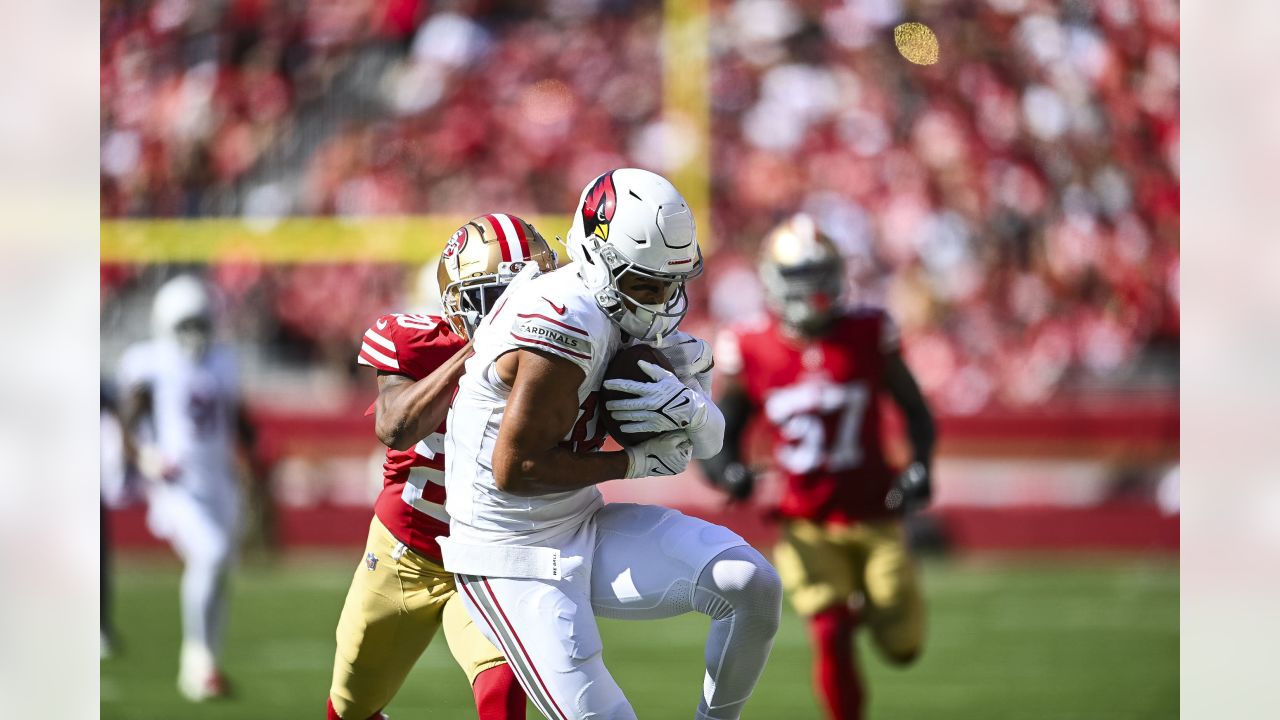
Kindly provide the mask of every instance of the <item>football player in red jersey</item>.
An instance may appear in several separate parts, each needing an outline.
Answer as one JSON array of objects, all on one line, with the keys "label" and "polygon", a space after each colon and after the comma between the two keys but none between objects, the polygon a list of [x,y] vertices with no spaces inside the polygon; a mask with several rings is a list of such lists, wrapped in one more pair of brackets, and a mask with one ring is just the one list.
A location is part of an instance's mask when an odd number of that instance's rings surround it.
[{"label": "football player in red jersey", "polygon": [[[841,255],[807,215],[798,215],[778,226],[766,240],[760,269],[770,313],[763,321],[723,332],[714,353],[725,385],[719,402],[727,420],[723,451],[705,464],[712,481],[738,501],[750,496],[754,477],[743,461],[742,436],[750,418],[761,414],[774,440],[773,458],[785,484],[778,511],[783,520],[782,536],[773,558],[795,610],[807,619],[815,649],[815,683],[831,719],[861,718],[864,696],[854,657],[853,632],[866,625],[883,656],[897,666],[914,662],[923,647],[924,611],[919,582],[905,539],[900,513],[925,506],[930,496],[930,470],[935,437],[933,418],[914,378],[900,356],[897,328],[882,310],[841,306],[844,275]],[[891,468],[882,451],[879,397],[885,392],[903,409],[915,458],[902,473]]]},{"label": "football player in red jersey", "polygon": [[457,596],[453,575],[443,568],[436,537],[449,533],[449,517],[445,511],[444,420],[467,358],[472,354],[469,334],[519,272],[550,271],[559,263],[553,250],[533,227],[514,215],[495,213],[474,218],[456,231],[444,249],[437,269],[445,316],[394,314],[381,317],[364,333],[358,363],[377,369],[379,393],[374,407],[377,437],[387,446],[383,488],[376,501],[366,549],[358,565],[339,620],[333,678],[328,705],[328,718],[350,720],[378,719],[438,629],[442,627],[450,650],[471,683],[480,720],[524,719],[527,699],[501,654],[473,625]]}]

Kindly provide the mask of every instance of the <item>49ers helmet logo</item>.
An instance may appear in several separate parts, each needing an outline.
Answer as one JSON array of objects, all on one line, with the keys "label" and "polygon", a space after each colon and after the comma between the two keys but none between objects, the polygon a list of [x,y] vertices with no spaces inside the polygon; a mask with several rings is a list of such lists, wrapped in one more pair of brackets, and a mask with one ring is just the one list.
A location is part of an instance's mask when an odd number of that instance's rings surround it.
[{"label": "49ers helmet logo", "polygon": [[609,225],[614,215],[616,207],[616,193],[611,171],[599,177],[586,194],[581,209],[584,235],[595,235],[604,240],[608,239]]},{"label": "49ers helmet logo", "polygon": [[443,258],[447,259],[451,259],[456,255],[464,248],[468,238],[465,226],[456,231],[447,242],[442,254]]}]

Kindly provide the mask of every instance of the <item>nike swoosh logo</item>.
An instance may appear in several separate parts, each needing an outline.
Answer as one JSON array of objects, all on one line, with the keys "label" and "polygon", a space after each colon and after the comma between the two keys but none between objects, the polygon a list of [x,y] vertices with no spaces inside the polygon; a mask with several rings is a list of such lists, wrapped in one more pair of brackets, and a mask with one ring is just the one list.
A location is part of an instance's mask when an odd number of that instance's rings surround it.
[{"label": "nike swoosh logo", "polygon": [[376,323],[376,325],[379,330],[384,330],[387,325],[387,321],[384,319],[379,319]]},{"label": "nike swoosh logo", "polygon": [[563,316],[567,312],[567,307],[563,305],[558,306],[547,298],[543,297],[543,298],[552,308],[558,314]]},{"label": "nike swoosh logo", "polygon": [[649,471],[652,475],[659,475],[665,473],[668,475],[675,475],[676,473],[675,469],[669,466],[655,455],[650,454],[646,457],[656,465],[656,467],[651,467]]}]

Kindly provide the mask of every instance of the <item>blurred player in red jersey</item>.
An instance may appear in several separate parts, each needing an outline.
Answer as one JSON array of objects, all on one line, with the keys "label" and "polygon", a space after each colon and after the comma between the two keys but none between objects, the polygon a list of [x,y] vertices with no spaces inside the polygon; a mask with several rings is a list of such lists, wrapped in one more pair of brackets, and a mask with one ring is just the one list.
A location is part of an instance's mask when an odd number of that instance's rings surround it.
[{"label": "blurred player in red jersey", "polygon": [[[719,401],[727,420],[723,452],[705,463],[711,480],[734,499],[744,500],[752,493],[753,475],[743,462],[742,435],[751,417],[761,413],[774,440],[774,461],[786,484],[778,510],[785,524],[774,560],[795,610],[808,621],[815,650],[815,682],[831,719],[861,718],[865,698],[856,667],[852,634],[859,625],[867,626],[884,658],[897,666],[912,663],[923,649],[924,611],[919,581],[907,547],[900,513],[925,506],[930,498],[930,472],[935,433],[932,415],[899,351],[898,331],[882,309],[844,307],[841,302],[844,273],[841,255],[807,215],[797,215],[776,228],[766,240],[760,270],[771,315],[759,323],[724,331],[714,352],[726,386]],[[879,397],[885,391],[903,409],[915,458],[903,473],[892,469],[882,453]]]},{"label": "blurred player in red jersey", "polygon": [[445,510],[444,447],[446,413],[471,351],[470,334],[518,272],[549,271],[557,266],[556,254],[533,227],[513,215],[495,213],[477,217],[460,228],[448,241],[437,268],[445,316],[394,314],[381,317],[364,333],[358,363],[377,369],[379,393],[375,406],[377,436],[387,447],[383,489],[377,499],[365,553],[357,568],[337,626],[337,649],[327,717],[354,720],[379,717],[437,631],[442,625],[448,647],[471,683],[480,720],[525,718],[526,698],[501,653],[475,628],[457,596],[453,575],[443,568],[436,537],[449,533],[449,517]]}]

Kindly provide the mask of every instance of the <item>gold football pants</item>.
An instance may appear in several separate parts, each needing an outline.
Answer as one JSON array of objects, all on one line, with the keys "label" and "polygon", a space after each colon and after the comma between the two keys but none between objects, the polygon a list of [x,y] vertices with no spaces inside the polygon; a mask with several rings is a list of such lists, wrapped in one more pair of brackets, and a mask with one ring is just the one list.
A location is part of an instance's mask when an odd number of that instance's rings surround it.
[{"label": "gold football pants", "polygon": [[502,655],[473,624],[457,594],[452,573],[401,544],[375,516],[371,524],[366,548],[355,572],[336,630],[337,646],[330,697],[334,709],[346,720],[364,720],[389,703],[441,625],[450,651],[470,683],[482,672],[505,662]]},{"label": "gold football pants", "polygon": [[847,526],[824,526],[807,521],[793,520],[786,523],[774,556],[774,562],[791,603],[798,614],[809,617],[834,606],[845,605],[858,593],[865,599],[859,620],[870,629],[875,643],[890,660],[907,660],[920,653],[924,633],[924,604],[916,568],[908,550],[903,525],[897,520],[859,523]]}]

